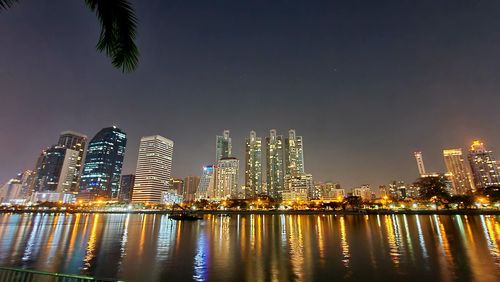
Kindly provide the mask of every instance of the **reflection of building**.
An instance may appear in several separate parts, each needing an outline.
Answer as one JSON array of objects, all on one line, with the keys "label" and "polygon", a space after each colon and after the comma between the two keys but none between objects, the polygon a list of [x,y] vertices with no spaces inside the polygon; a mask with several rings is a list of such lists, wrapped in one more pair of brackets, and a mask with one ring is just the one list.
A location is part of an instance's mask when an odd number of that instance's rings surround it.
[{"label": "reflection of building", "polygon": [[117,198],[119,190],[119,184],[127,140],[126,135],[123,131],[115,126],[104,128],[95,135],[89,143],[86,154],[81,178],[80,189],[82,199],[92,199],[96,197],[111,198]]},{"label": "reflection of building", "polygon": [[33,186],[35,191],[70,192],[76,176],[78,175],[76,166],[79,156],[79,152],[75,150],[65,148],[65,147],[55,145],[43,151],[38,159],[36,167],[36,175]]},{"label": "reflection of building", "polygon": [[281,194],[283,190],[284,180],[284,160],[283,155],[284,151],[283,136],[278,136],[275,129],[271,129],[270,132],[270,136],[266,138],[266,157],[267,179],[266,177],[267,191],[268,195],[274,198],[281,198]]},{"label": "reflection of building", "polygon": [[133,191],[132,202],[137,203],[160,203],[162,200],[162,192],[166,191],[169,187],[169,180],[171,176],[173,150],[174,142],[160,135],[155,135],[153,136],[142,137],[140,142],[135,181]]},{"label": "reflection of building", "polygon": [[87,142],[87,136],[76,132],[70,131],[65,131],[60,134],[58,145],[78,152],[78,155],[75,166],[75,174],[73,178],[70,190],[73,192],[78,192],[81,174],[82,172],[85,155],[85,151]]},{"label": "reflection of building", "polygon": [[494,157],[492,151],[486,150],[485,145],[481,142],[476,140],[472,144],[468,155],[468,159],[472,170],[472,174],[474,181],[475,187],[479,189],[494,185],[500,185],[500,177],[498,167]]},{"label": "reflection of building", "polygon": [[262,194],[262,139],[256,136],[256,132],[251,130],[249,138],[246,139],[245,178],[245,198],[252,198],[257,195]]},{"label": "reflection of building", "polygon": [[218,199],[222,199],[229,198],[235,199],[239,197],[238,181],[239,169],[239,160],[236,158],[230,157],[228,158],[222,158],[218,163],[217,176],[217,180],[215,189],[215,193],[214,197]]},{"label": "reflection of building", "polygon": [[118,197],[120,201],[129,202],[130,202],[132,198],[133,188],[135,180],[135,175],[133,174],[129,174],[127,175],[123,175],[121,176],[120,185],[120,190],[119,195]]},{"label": "reflection of building", "polygon": [[231,140],[230,135],[229,137],[230,131],[225,129],[222,136],[216,136],[216,157],[215,161],[217,162],[221,159],[223,158],[227,158],[231,157],[231,153],[232,147]]},{"label": "reflection of building", "polygon": [[454,189],[454,194],[463,194],[470,193],[474,192],[474,185],[472,180],[471,171],[468,163],[463,159],[462,149],[458,148],[459,149],[449,149],[443,150],[444,159],[446,167],[448,171],[451,175]]},{"label": "reflection of building", "polygon": [[421,176],[426,174],[425,165],[424,167],[423,157],[421,152],[414,152],[414,154],[417,164],[417,166],[419,173]]},{"label": "reflection of building", "polygon": [[185,201],[192,201],[195,199],[195,195],[198,185],[199,187],[200,182],[200,178],[197,176],[188,176],[184,178],[183,189],[183,193],[182,195]]}]

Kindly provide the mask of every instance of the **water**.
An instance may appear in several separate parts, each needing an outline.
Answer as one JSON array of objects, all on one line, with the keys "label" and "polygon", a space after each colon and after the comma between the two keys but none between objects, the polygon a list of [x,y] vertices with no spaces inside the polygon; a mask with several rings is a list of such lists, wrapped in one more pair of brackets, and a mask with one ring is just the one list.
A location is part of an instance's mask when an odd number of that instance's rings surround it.
[{"label": "water", "polygon": [[500,217],[490,216],[377,215],[366,216],[304,215],[255,215],[245,214],[228,217],[206,214],[203,221],[178,222],[168,219],[168,215],[137,214],[4,214],[0,216],[0,265],[138,281],[310,281],[355,280],[386,281],[421,281],[426,278],[430,281],[497,281],[500,276]]}]

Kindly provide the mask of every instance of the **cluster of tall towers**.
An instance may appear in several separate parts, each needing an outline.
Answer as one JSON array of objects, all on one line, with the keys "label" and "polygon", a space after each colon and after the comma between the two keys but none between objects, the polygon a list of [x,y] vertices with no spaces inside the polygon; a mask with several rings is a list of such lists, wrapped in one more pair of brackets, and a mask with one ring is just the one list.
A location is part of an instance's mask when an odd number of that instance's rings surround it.
[{"label": "cluster of tall towers", "polygon": [[[457,195],[474,193],[476,190],[496,185],[500,185],[500,180],[499,165],[495,159],[492,151],[488,150],[483,142],[475,140],[471,145],[468,151],[465,154],[462,148],[453,148],[443,150],[443,155],[448,177],[452,184],[452,193]],[[418,170],[421,176],[430,175],[426,172],[421,152],[415,152],[414,155],[416,159]]]},{"label": "cluster of tall towers", "polygon": [[[274,198],[282,198],[284,191],[294,189],[296,185],[285,185],[289,183],[298,183],[294,179],[308,177],[312,186],[312,178],[305,174],[304,167],[303,141],[302,136],[297,136],[294,129],[290,129],[286,138],[277,134],[276,129],[271,129],[263,145],[263,138],[258,136],[255,131],[251,131],[245,142],[245,180],[243,188],[238,187],[239,160],[232,156],[232,141],[229,130],[224,130],[222,135],[216,136],[215,163],[204,167],[197,193],[198,198],[216,199],[235,198],[253,198],[259,195],[267,195]],[[265,146],[265,166],[263,155],[263,146]],[[264,166],[266,170],[265,179],[264,180]]]}]

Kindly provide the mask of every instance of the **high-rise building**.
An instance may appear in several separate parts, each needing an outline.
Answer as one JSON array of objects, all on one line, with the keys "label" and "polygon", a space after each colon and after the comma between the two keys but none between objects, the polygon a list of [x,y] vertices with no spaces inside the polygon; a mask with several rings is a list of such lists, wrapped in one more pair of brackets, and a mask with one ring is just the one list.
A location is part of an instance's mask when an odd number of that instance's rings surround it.
[{"label": "high-rise building", "polygon": [[203,167],[202,175],[198,186],[197,189],[195,198],[198,199],[209,199],[214,198],[215,188],[217,182],[216,178],[217,174],[216,172],[217,170],[217,166],[211,165],[207,165]]},{"label": "high-rise building", "polygon": [[196,176],[188,176],[184,178],[183,191],[183,199],[186,201],[193,201],[195,198],[195,194],[200,183],[200,177]]},{"label": "high-rise building", "polygon": [[249,138],[246,139],[245,178],[245,198],[252,198],[262,193],[262,139],[256,136],[256,132],[251,130]]},{"label": "high-rise building", "polygon": [[174,177],[173,177],[169,179],[169,190],[173,190],[169,192],[171,192],[176,191],[174,192],[178,195],[183,195],[183,189],[184,183],[183,179]]},{"label": "high-rise building", "polygon": [[82,199],[92,199],[99,197],[108,199],[113,198],[117,198],[119,190],[119,184],[123,162],[127,140],[125,132],[115,126],[101,129],[93,138],[89,143],[86,153],[80,185],[80,195]]},{"label": "high-rise building", "polygon": [[271,128],[269,137],[266,137],[266,177],[267,191],[268,195],[274,198],[280,198],[283,190],[284,182],[284,141],[282,135],[277,135],[277,131]]},{"label": "high-rise building", "polygon": [[226,199],[228,198],[235,199],[239,198],[238,178],[239,174],[239,159],[232,157],[220,159],[218,163],[217,174],[216,180],[217,180],[215,188],[214,198],[219,199]]},{"label": "high-rise building", "polygon": [[77,175],[76,168],[78,157],[78,151],[66,148],[55,144],[54,146],[50,147],[43,151],[38,159],[35,171],[36,173],[33,186],[33,190],[38,192],[41,191],[51,191],[60,193],[65,192],[70,192],[74,179],[75,175]]},{"label": "high-rise building", "polygon": [[172,164],[173,158],[173,150],[174,142],[171,140],[159,135],[141,137],[138,157],[135,182],[133,191],[132,200],[135,203],[161,203],[162,199],[162,192],[166,192],[169,188],[169,180],[171,177]]},{"label": "high-rise building", "polygon": [[73,192],[78,192],[81,175],[85,156],[85,152],[87,141],[87,136],[76,132],[70,131],[63,131],[60,135],[57,145],[73,150],[78,151],[78,156],[75,167],[76,167],[70,190]]},{"label": "high-rise building", "polygon": [[23,197],[22,192],[22,183],[19,179],[13,178],[14,179],[10,179],[7,183],[0,187],[0,204],[6,203],[10,203],[12,201],[21,199]]},{"label": "high-rise building", "polygon": [[305,172],[304,167],[303,142],[302,136],[297,136],[294,129],[290,129],[289,132],[288,138],[285,139],[285,175],[293,175],[302,174]]},{"label": "high-rise building", "polygon": [[303,174],[286,175],[284,181],[285,182],[284,189],[282,193],[283,200],[287,201],[294,200],[307,200],[312,198],[312,194],[314,190],[313,179],[311,174],[301,173]]},{"label": "high-rise building", "polygon": [[418,171],[420,176],[425,175],[426,173],[426,172],[423,160],[422,152],[416,151],[418,152],[414,152],[414,154],[417,164]]},{"label": "high-rise building", "polygon": [[472,178],[470,167],[468,162],[464,160],[461,147],[457,149],[449,149],[443,150],[444,160],[447,169],[451,176],[454,190],[454,194],[460,195],[474,192],[475,190]]},{"label": "high-rise building", "polygon": [[227,158],[231,157],[232,143],[231,145],[230,131],[228,130],[224,130],[222,136],[216,136],[216,157],[215,161],[216,163],[223,158]]},{"label": "high-rise building", "polygon": [[472,171],[474,182],[476,189],[486,188],[486,187],[494,185],[500,185],[500,176],[498,167],[494,157],[492,151],[488,151],[483,143],[477,140],[471,145],[468,158]]},{"label": "high-rise building", "polygon": [[128,174],[126,175],[122,175],[120,181],[120,187],[118,199],[121,201],[129,203],[131,201],[133,193],[133,189],[135,180],[135,175],[133,174]]}]

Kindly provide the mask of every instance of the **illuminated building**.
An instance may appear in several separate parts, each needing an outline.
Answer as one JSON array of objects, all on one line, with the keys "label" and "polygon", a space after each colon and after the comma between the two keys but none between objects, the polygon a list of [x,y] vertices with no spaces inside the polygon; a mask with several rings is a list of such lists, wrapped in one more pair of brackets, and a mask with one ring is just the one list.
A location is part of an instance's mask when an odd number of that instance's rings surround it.
[{"label": "illuminated building", "polygon": [[58,202],[67,203],[71,204],[76,202],[76,195],[73,193],[65,193],[46,191],[44,192],[36,192],[31,195],[31,199],[29,200],[33,203],[42,202]]},{"label": "illuminated building", "polygon": [[76,161],[75,168],[76,166],[74,177],[72,181],[71,188],[70,190],[73,192],[78,192],[81,175],[85,156],[85,151],[87,143],[87,136],[76,132],[70,131],[63,131],[60,135],[57,145],[64,147],[68,149],[74,150],[78,152],[78,157]]},{"label": "illuminated building", "polygon": [[235,199],[239,198],[238,180],[239,172],[239,159],[232,157],[227,158],[223,158],[219,160],[218,165],[215,190],[214,198],[219,200],[228,198]]},{"label": "illuminated building", "polygon": [[472,178],[470,167],[468,162],[464,160],[461,147],[457,149],[449,149],[443,150],[443,154],[446,167],[451,176],[454,190],[454,194],[460,195],[474,192],[475,190]]},{"label": "illuminated building", "polygon": [[270,132],[270,136],[266,138],[266,174],[267,191],[268,195],[274,198],[281,198],[281,194],[283,190],[284,180],[284,160],[283,156],[284,152],[284,144],[283,137],[277,134],[276,130],[272,129]]},{"label": "illuminated building", "polygon": [[290,197],[289,195],[295,195],[295,197],[299,197],[301,199],[305,197],[305,199],[311,199],[312,197],[311,193],[314,187],[313,183],[312,174],[298,174],[296,175],[286,175],[284,180],[285,184],[284,186],[283,195],[287,194],[287,197],[283,196],[283,200]]},{"label": "illuminated building", "polygon": [[421,152],[414,152],[414,154],[417,164],[418,171],[420,175],[421,176],[426,174],[425,165],[424,167],[423,157]]},{"label": "illuminated building", "polygon": [[289,175],[304,174],[304,168],[303,141],[302,136],[296,136],[296,133],[294,129],[290,129],[288,138],[285,139],[285,174]]},{"label": "illuminated building", "polygon": [[173,150],[174,142],[160,135],[141,137],[137,164],[132,198],[132,202],[137,203],[161,203],[162,199],[162,192],[169,190],[169,181],[171,174],[173,155]]},{"label": "illuminated building", "polygon": [[174,189],[167,189],[166,191],[162,191],[161,196],[161,202],[159,203],[163,204],[170,205],[182,203],[184,200],[183,196],[177,193],[178,192]]},{"label": "illuminated building", "polygon": [[245,198],[252,198],[258,195],[262,194],[262,139],[256,136],[256,132],[251,130],[249,138],[246,139],[245,166]]},{"label": "illuminated building", "polygon": [[182,196],[185,201],[192,201],[195,199],[195,195],[198,187],[200,183],[200,177],[196,176],[188,176],[184,178],[183,188],[183,192]]},{"label": "illuminated building", "polygon": [[228,130],[224,130],[222,136],[216,136],[216,157],[215,161],[217,162],[223,158],[227,158],[231,157],[231,153],[232,147],[231,140],[230,135],[229,137],[230,131]]},{"label": "illuminated building", "polygon": [[37,162],[36,169],[35,168],[36,174],[33,185],[33,190],[38,192],[42,191],[63,192],[70,192],[76,175],[78,175],[76,166],[79,156],[79,152],[75,150],[64,148],[66,147],[55,145],[45,150],[43,150]]},{"label": "illuminated building", "polygon": [[370,186],[370,185],[365,184],[360,187],[356,188],[354,188],[352,192],[353,196],[355,196],[362,197],[360,198],[364,201],[371,201],[372,199],[372,192]]},{"label": "illuminated building", "polygon": [[131,201],[133,192],[133,188],[135,180],[135,175],[133,174],[129,174],[125,175],[122,175],[120,181],[120,188],[118,198],[120,201],[127,202],[127,203]]},{"label": "illuminated building", "polygon": [[174,190],[175,190],[178,195],[183,195],[184,191],[184,183],[183,179],[173,177],[169,179],[169,189]]},{"label": "illuminated building", "polygon": [[203,167],[202,175],[195,195],[196,200],[197,199],[210,199],[214,197],[216,178],[216,176],[217,166],[211,165],[207,165]]},{"label": "illuminated building", "polygon": [[7,203],[23,198],[22,189],[22,182],[18,179],[12,178],[14,179],[11,179],[0,188],[0,204]]},{"label": "illuminated building", "polygon": [[472,173],[473,178],[476,189],[479,189],[494,185],[500,185],[500,177],[498,167],[494,157],[492,151],[487,151],[485,145],[481,142],[476,140],[472,144],[468,155],[468,159],[471,167]]},{"label": "illuminated building", "polygon": [[119,184],[125,151],[127,140],[125,132],[115,126],[101,129],[90,141],[87,149],[81,178],[79,198],[89,200],[99,197],[108,199],[113,198],[117,198],[119,190]]}]

